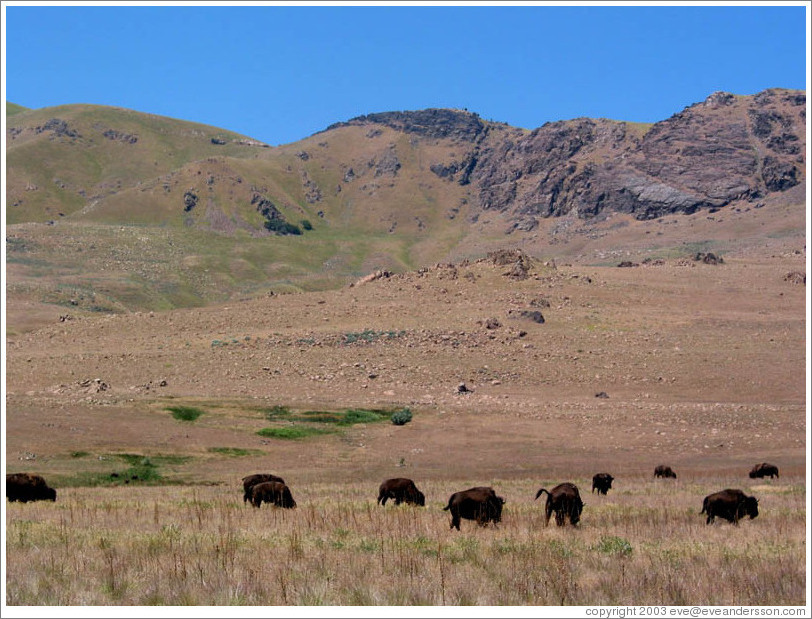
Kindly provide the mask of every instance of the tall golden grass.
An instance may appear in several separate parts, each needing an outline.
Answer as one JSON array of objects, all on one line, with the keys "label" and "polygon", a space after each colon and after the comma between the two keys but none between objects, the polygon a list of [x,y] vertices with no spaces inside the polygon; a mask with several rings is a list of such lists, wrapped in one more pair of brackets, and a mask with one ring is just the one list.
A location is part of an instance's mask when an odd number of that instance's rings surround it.
[{"label": "tall golden grass", "polygon": [[442,510],[451,492],[481,483],[469,480],[417,483],[427,496],[427,507],[376,505],[377,484],[318,484],[291,488],[299,506],[293,510],[244,505],[240,486],[75,488],[60,490],[57,503],[6,504],[7,605],[402,605],[800,605],[805,603],[805,483],[799,478],[743,486],[760,499],[760,516],[736,526],[723,521],[708,526],[700,512],[703,495],[722,488],[714,478],[690,481],[631,479],[605,496],[589,494],[589,480],[576,480],[586,504],[579,527],[544,525],[542,500],[532,500],[542,482],[530,480],[493,481],[497,493],[507,499],[501,525],[482,527],[464,519],[461,532],[450,530],[450,514]]}]

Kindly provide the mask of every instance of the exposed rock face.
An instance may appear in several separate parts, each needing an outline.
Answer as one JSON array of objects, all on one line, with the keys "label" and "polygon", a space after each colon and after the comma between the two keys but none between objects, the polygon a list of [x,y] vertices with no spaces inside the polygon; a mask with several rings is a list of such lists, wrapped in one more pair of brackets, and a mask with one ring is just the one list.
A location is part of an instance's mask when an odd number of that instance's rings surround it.
[{"label": "exposed rock face", "polygon": [[482,151],[472,176],[478,183],[480,208],[512,212],[526,229],[528,218],[558,216],[575,211],[580,217],[591,217],[605,210],[630,213],[639,219],[650,219],[677,212],[691,213],[703,208],[721,207],[737,199],[757,200],[767,192],[782,191],[800,183],[804,165],[805,95],[794,92],[768,91],[756,97],[740,97],[718,92],[666,120],[654,125],[639,138],[633,135],[628,124],[604,120],[582,119],[545,124],[517,142],[505,141]]},{"label": "exposed rock face", "polygon": [[632,214],[636,219],[652,219],[675,213],[687,213],[722,207],[736,200],[757,201],[767,193],[784,191],[804,181],[805,123],[805,92],[771,89],[750,97],[718,92],[667,119],[650,126],[600,119],[584,118],[548,123],[530,132],[492,130],[496,125],[467,112],[432,109],[414,112],[391,112],[362,116],[331,126],[381,125],[428,138],[450,138],[461,144],[453,161],[434,161],[427,168],[442,180],[470,186],[475,207],[472,216],[476,220],[480,211],[496,211],[508,214],[513,223],[509,230],[533,231],[541,218],[573,214],[586,219],[610,211]]},{"label": "exposed rock face", "polygon": [[70,127],[66,121],[56,118],[52,118],[45,123],[44,125],[35,127],[34,130],[36,133],[49,132],[53,133],[52,137],[63,137],[74,138],[81,137],[77,131]]},{"label": "exposed rock face", "polygon": [[401,167],[401,164],[394,149],[395,148],[390,148],[376,160],[370,163],[370,166],[375,168],[374,176],[377,177],[385,175],[390,176],[395,176]]},{"label": "exposed rock face", "polygon": [[109,129],[103,132],[103,136],[111,140],[125,143],[130,144],[134,144],[138,141],[138,137],[139,136],[112,129]]},{"label": "exposed rock face", "polygon": [[429,138],[452,138],[472,142],[486,130],[486,125],[477,114],[448,109],[437,109],[433,108],[419,111],[407,112],[388,112],[369,114],[353,118],[348,121],[334,124],[327,128],[329,130],[344,126],[375,124],[379,124],[408,133],[412,133]]}]

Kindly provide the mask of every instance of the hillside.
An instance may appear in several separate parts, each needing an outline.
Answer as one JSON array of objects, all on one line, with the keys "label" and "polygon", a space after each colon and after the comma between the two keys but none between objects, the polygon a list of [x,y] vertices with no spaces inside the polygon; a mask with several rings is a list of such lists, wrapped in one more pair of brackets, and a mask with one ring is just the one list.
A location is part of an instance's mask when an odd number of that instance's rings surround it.
[{"label": "hillside", "polygon": [[7,115],[8,287],[13,327],[27,329],[15,316],[30,322],[70,307],[73,312],[126,311],[195,306],[275,292],[336,288],[375,270],[405,271],[441,262],[479,257],[501,247],[521,247],[532,254],[596,264],[622,259],[689,254],[695,248],[719,253],[745,251],[750,245],[802,239],[805,233],[805,92],[772,89],[750,97],[718,93],[654,125],[585,118],[550,123],[530,131],[488,121],[461,109],[370,114],[336,124],[294,144],[272,147],[224,130],[117,108],[84,105],[20,111]]}]

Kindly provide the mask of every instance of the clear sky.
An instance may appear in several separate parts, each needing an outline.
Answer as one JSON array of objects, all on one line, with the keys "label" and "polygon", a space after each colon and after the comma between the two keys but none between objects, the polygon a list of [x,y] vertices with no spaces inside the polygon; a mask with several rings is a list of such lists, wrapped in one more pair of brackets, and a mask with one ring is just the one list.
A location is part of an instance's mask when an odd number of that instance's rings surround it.
[{"label": "clear sky", "polygon": [[531,129],[548,122],[586,116],[641,122],[661,121],[718,90],[750,95],[772,87],[806,89],[808,3],[723,3],[717,7],[695,2],[679,6],[599,3],[577,6],[555,6],[544,3],[343,3],[131,4],[87,5],[4,2],[4,78],[5,100],[32,108],[78,103],[109,105],[203,123],[245,134],[273,145],[298,141],[337,122],[368,113],[436,107],[465,108],[485,118]]}]

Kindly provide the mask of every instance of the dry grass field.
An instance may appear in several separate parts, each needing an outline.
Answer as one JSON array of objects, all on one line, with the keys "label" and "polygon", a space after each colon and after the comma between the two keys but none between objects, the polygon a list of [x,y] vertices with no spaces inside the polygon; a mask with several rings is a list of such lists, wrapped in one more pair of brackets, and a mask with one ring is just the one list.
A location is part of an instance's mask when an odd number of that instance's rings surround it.
[{"label": "dry grass field", "polygon": [[448,512],[441,511],[449,492],[475,480],[421,483],[428,500],[426,507],[376,505],[376,484],[311,483],[292,487],[298,506],[293,510],[245,505],[233,487],[217,486],[66,489],[55,504],[10,505],[7,535],[7,603],[11,605],[363,605],[804,605],[805,596],[805,479],[795,474],[776,483],[747,484],[760,499],[762,514],[737,526],[725,522],[707,526],[699,512],[704,491],[736,480],[713,476],[675,482],[639,476],[625,478],[606,496],[588,495],[588,479],[574,480],[586,491],[584,520],[576,527],[544,527],[543,504],[532,500],[539,485],[555,482],[535,479],[494,480],[495,489],[507,499],[501,525],[482,527],[464,520],[460,532],[450,530]]},{"label": "dry grass field", "polygon": [[[805,245],[788,240],[760,251],[728,252],[722,264],[706,264],[688,252],[619,269],[616,262],[593,266],[537,256],[522,279],[509,276],[515,265],[487,259],[443,265],[326,292],[281,294],[198,309],[54,318],[40,329],[10,329],[6,344],[5,451],[7,470],[41,473],[58,491],[57,503],[5,504],[7,605],[539,605],[648,604],[801,605],[806,601],[807,455],[805,315],[806,287],[786,276],[805,271]],[[475,485],[492,485],[507,501],[502,524],[483,528],[464,520],[461,532],[451,531],[444,507],[450,493]],[[545,527],[536,490],[563,481],[577,482],[586,504],[579,527]],[[731,486],[759,498],[760,516],[736,526],[721,521],[707,527],[700,513],[703,496]],[[241,476],[265,470],[285,477],[299,505],[293,511],[243,505]],[[425,508],[374,504],[380,480],[411,476],[428,497]],[[779,480],[749,480],[747,471],[762,460],[779,465]],[[603,470],[617,477],[606,497],[590,494],[591,476]],[[355,423],[329,423],[306,413],[337,413],[361,408]],[[653,468],[663,462],[677,470],[678,480],[653,479]],[[413,421],[397,427],[386,416],[407,407]],[[522,312],[541,311],[543,324]],[[381,410],[382,421],[363,416]]]}]

